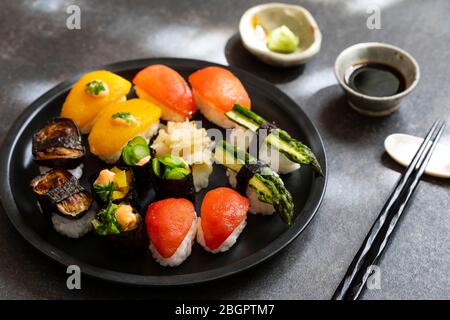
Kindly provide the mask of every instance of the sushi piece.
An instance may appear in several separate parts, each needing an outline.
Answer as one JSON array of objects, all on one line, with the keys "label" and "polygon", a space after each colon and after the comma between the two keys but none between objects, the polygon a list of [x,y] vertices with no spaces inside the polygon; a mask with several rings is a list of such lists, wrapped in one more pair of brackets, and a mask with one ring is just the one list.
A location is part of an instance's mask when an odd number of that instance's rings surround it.
[{"label": "sushi piece", "polygon": [[156,194],[156,199],[175,198],[184,198],[193,202],[195,201],[195,193],[192,172],[189,166],[182,158],[170,155],[166,155],[161,157],[156,157],[151,160],[151,174],[153,186]]},{"label": "sushi piece", "polygon": [[144,224],[140,215],[133,206],[126,202],[124,202],[117,204],[111,202],[105,207],[98,211],[96,218],[92,221],[92,225],[95,231],[98,235],[106,237],[110,244],[122,254],[131,255],[140,251],[145,253],[146,240]]},{"label": "sushi piece", "polygon": [[232,189],[224,187],[220,187],[206,193],[201,206],[201,215],[198,219],[197,242],[206,250],[212,253],[224,252],[228,250],[234,245],[246,224],[246,218],[249,207],[249,200]]},{"label": "sushi piece", "polygon": [[146,218],[147,231],[150,241],[149,247],[153,257],[163,266],[169,266],[174,267],[180,265],[191,253],[192,246],[195,238],[197,226],[197,219],[194,206],[190,201],[183,199],[170,198],[152,203],[148,208]]},{"label": "sushi piece", "polygon": [[111,104],[105,108],[98,116],[88,138],[89,146],[91,152],[102,160],[108,163],[115,163],[119,160],[122,153],[122,149],[127,145],[129,141],[137,136],[142,136],[147,141],[158,131],[161,112],[160,108],[148,102],[141,99],[133,99],[123,102],[119,102]]},{"label": "sushi piece", "polygon": [[207,187],[209,183],[209,177],[213,170],[212,162],[212,149],[214,145],[211,139],[204,128],[197,128],[195,121],[175,122],[168,121],[166,126],[163,126],[159,131],[158,135],[150,147],[156,152],[155,156],[163,156],[169,154],[181,157],[185,162],[191,166],[194,184],[196,193],[202,189]]},{"label": "sushi piece", "polygon": [[137,136],[128,142],[128,144],[123,148],[122,153],[122,160],[123,164],[131,168],[136,184],[136,188],[138,192],[143,192],[148,189],[151,185],[150,175],[151,171],[151,152],[147,142],[143,136]]},{"label": "sushi piece", "polygon": [[269,122],[254,112],[236,103],[231,110],[225,114],[228,119],[241,127],[253,132],[259,139],[257,146],[261,145],[258,152],[258,158],[268,163],[276,171],[283,174],[291,172],[300,168],[300,164],[310,165],[314,172],[322,176],[323,174],[320,164],[311,149],[299,141],[293,138],[285,131],[279,128],[274,124]]},{"label": "sushi piece", "polygon": [[189,77],[189,82],[193,90],[195,103],[200,112],[210,121],[223,128],[232,128],[237,126],[225,116],[226,112],[230,111],[234,104],[238,103],[244,106],[245,108],[250,109],[251,105],[250,99],[245,89],[239,79],[226,69],[221,67],[211,66],[199,70],[193,73]]},{"label": "sushi piece", "polygon": [[191,90],[184,78],[176,71],[164,65],[151,65],[138,72],[133,81],[136,93],[140,98],[151,102],[161,108],[162,112],[161,119],[169,121],[184,121],[191,118],[196,111],[196,109]]},{"label": "sushi piece", "polygon": [[230,185],[238,191],[242,195],[247,197],[250,202],[249,212],[256,214],[273,214],[275,211],[286,224],[291,225],[293,221],[293,210],[294,206],[292,196],[285,187],[283,182],[277,173],[276,173],[266,164],[258,161],[246,152],[230,145],[227,141],[223,141],[215,147],[214,157],[217,162],[227,168],[227,174],[229,178]]},{"label": "sushi piece", "polygon": [[91,222],[95,217],[95,211],[91,208],[93,200],[89,192],[82,187],[77,179],[68,171],[61,169],[52,169],[46,173],[38,176],[31,181],[31,185],[36,196],[41,210],[45,215],[49,216],[53,224],[54,229],[61,234],[71,238],[79,238],[91,230]]},{"label": "sushi piece", "polygon": [[65,118],[57,118],[48,122],[34,134],[32,141],[32,152],[34,162],[41,167],[40,170],[42,174],[53,168],[61,168],[70,170],[74,170],[74,175],[80,177],[82,173],[82,163],[85,156],[85,149],[83,145],[80,132],[73,120]]},{"label": "sushi piece", "polygon": [[83,134],[89,133],[98,114],[103,108],[111,103],[126,100],[126,96],[129,92],[131,88],[131,83],[125,79],[111,72],[103,70],[99,70],[85,74],[74,84],[63,105],[61,112],[61,117],[73,119]]},{"label": "sushi piece", "polygon": [[115,203],[128,202],[135,203],[138,198],[134,189],[134,176],[131,168],[113,167],[110,169],[102,169],[101,171],[94,175],[92,185],[92,192],[97,202],[101,208],[111,202]]}]

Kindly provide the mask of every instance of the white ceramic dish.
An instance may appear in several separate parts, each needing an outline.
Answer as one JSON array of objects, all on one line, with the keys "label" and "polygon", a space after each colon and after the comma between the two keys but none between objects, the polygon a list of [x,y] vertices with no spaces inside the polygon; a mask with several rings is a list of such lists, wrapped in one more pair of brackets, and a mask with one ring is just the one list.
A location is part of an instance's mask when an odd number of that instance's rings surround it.
[{"label": "white ceramic dish", "polygon": [[[422,138],[405,134],[398,134],[393,134],[387,137],[384,144],[386,152],[397,162],[405,167],[408,166],[418,149],[423,140]],[[432,176],[443,178],[450,178],[450,147],[443,144],[438,143],[434,152],[426,168],[425,173]]]},{"label": "white ceramic dish", "polygon": [[[239,27],[240,34],[244,47],[261,60],[266,63],[271,65],[285,67],[304,64],[319,52],[321,47],[322,35],[316,22],[312,15],[304,8],[300,6],[280,3],[268,3],[250,8],[241,16]],[[282,25],[286,25],[291,31],[298,36],[300,41],[297,50],[291,53],[279,53],[271,51],[266,47],[265,34]]]}]

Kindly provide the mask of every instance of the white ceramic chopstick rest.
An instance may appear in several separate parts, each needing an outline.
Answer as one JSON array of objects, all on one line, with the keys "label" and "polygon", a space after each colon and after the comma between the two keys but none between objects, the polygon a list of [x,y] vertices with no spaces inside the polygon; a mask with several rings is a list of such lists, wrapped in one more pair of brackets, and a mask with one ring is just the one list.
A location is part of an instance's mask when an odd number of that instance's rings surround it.
[{"label": "white ceramic chopstick rest", "polygon": [[[397,133],[388,136],[385,140],[384,144],[386,152],[397,162],[405,167],[408,166],[418,149],[423,140],[423,139],[415,136]],[[436,148],[425,171],[426,174],[437,177],[444,178],[450,178],[450,147],[440,143],[436,147]]]}]

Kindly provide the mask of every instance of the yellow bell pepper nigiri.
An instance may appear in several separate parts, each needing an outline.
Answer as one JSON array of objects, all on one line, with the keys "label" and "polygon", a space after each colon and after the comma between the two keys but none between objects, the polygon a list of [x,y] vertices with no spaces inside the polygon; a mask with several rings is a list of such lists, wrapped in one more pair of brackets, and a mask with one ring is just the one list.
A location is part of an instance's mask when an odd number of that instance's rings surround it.
[{"label": "yellow bell pepper nigiri", "polygon": [[125,79],[109,71],[101,70],[85,74],[75,83],[68,95],[63,105],[61,113],[61,117],[69,118],[75,121],[83,134],[89,133],[98,114],[103,108],[112,103],[126,100],[126,96],[129,92],[131,87],[131,83]]},{"label": "yellow bell pepper nigiri", "polygon": [[92,153],[108,163],[115,163],[120,158],[122,150],[130,140],[137,136],[142,136],[147,140],[156,133],[159,127],[159,120],[161,116],[161,109],[155,105],[142,99],[133,99],[125,101],[113,103],[103,109],[98,115],[88,138],[89,146]]}]

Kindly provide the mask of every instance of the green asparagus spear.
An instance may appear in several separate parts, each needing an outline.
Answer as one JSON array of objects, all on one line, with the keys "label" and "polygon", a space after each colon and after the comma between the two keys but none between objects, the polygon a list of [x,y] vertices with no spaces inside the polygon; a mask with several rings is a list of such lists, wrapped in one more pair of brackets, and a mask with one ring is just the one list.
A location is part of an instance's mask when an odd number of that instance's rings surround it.
[{"label": "green asparagus spear", "polygon": [[[291,161],[301,164],[309,164],[316,173],[323,175],[321,167],[319,163],[311,149],[299,141],[293,138],[285,131],[278,128],[276,128],[271,130],[266,139],[266,143],[272,146],[285,155]],[[235,104],[231,111],[224,113],[228,118],[239,125],[254,132],[263,124],[267,122],[265,119],[253,112],[238,104]]]},{"label": "green asparagus spear", "polygon": [[[255,173],[249,181],[249,186],[253,188],[256,192],[258,199],[263,202],[273,205],[277,213],[286,224],[291,225],[293,220],[293,208],[294,206],[292,197],[288,190],[285,187],[283,182],[277,173],[268,167],[263,167],[261,173]],[[236,173],[238,173],[245,164],[257,163],[257,160],[248,153],[232,146],[225,141],[223,141],[217,145],[214,152],[214,157],[217,162]]]}]

